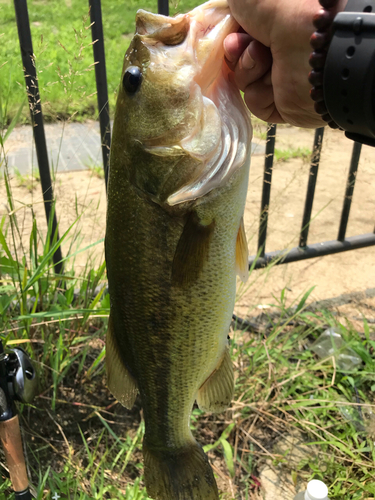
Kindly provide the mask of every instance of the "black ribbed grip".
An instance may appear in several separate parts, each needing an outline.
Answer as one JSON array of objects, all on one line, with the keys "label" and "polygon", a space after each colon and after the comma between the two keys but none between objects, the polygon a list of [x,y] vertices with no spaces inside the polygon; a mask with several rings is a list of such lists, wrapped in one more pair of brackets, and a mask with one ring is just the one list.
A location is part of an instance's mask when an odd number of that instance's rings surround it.
[{"label": "black ribbed grip", "polygon": [[349,0],[344,12],[337,14],[333,24],[334,34],[328,52],[324,72],[323,88],[326,107],[333,120],[345,131],[348,137],[369,145],[375,146],[375,22],[375,0]]}]

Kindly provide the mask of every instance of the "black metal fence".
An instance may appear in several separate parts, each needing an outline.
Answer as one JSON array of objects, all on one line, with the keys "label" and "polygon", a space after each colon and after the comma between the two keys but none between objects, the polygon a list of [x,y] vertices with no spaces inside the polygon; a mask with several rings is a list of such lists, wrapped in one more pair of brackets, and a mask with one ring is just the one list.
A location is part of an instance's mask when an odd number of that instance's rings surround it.
[{"label": "black metal fence", "polygon": [[[375,245],[375,232],[368,233],[346,238],[346,232],[361,150],[361,144],[353,142],[353,149],[337,239],[308,245],[308,235],[318,173],[324,128],[317,129],[315,135],[307,191],[298,247],[293,248],[288,251],[282,250],[266,253],[267,232],[276,132],[276,125],[270,124],[267,137],[258,244],[258,254],[249,258],[249,268],[261,268],[271,263],[280,264],[293,262]],[[51,226],[53,238],[58,238],[57,223],[46,143],[36,69],[34,59],[27,4],[27,0],[14,0],[19,39],[24,70],[26,87],[31,117],[47,222]],[[101,0],[89,0],[95,71],[103,163],[106,184],[108,177],[108,167],[111,138],[107,83],[101,5]],[[59,247],[54,256],[55,273],[62,273],[61,251]],[[158,13],[165,15],[169,14],[169,0],[158,0]]]},{"label": "black metal fence", "polygon": [[[48,225],[51,225],[52,233],[56,239],[59,239],[57,227],[57,219],[53,202],[54,198],[47,149],[39,90],[33,49],[29,19],[27,5],[27,0],[14,0],[14,4],[23,66],[27,94],[35,143],[45,210]],[[53,257],[55,271],[60,274],[62,270],[62,258],[61,249],[59,246]]]},{"label": "black metal fence", "polygon": [[294,247],[288,251],[282,250],[265,253],[269,209],[276,134],[276,125],[270,125],[267,134],[267,138],[263,184],[260,221],[258,241],[258,254],[249,258],[249,268],[258,269],[271,263],[282,264],[328,255],[375,245],[375,236],[374,232],[354,236],[346,238],[346,232],[359,162],[362,145],[354,141],[348,177],[339,227],[338,235],[336,240],[330,240],[308,245],[308,235],[319,167],[320,157],[324,132],[324,128],[317,128],[315,134],[305,204],[298,247]]}]

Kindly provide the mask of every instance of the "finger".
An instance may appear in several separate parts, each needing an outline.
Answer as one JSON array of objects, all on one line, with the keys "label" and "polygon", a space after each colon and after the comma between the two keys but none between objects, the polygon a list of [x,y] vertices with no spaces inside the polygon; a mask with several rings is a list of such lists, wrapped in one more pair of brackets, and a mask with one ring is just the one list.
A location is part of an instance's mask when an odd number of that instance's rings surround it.
[{"label": "finger", "polygon": [[251,41],[252,37],[246,33],[232,33],[227,36],[224,41],[224,51],[226,59],[227,64],[233,72],[237,63],[242,54]]},{"label": "finger", "polygon": [[272,64],[272,57],[270,49],[254,39],[246,48],[239,59],[235,69],[235,80],[238,87],[243,91],[244,91],[247,86],[260,79],[269,72]]},{"label": "finger", "polygon": [[261,120],[273,123],[284,123],[283,119],[275,106],[273,89],[270,70],[264,77],[252,83],[245,88],[244,93],[244,99],[247,106],[251,112],[253,114]]}]

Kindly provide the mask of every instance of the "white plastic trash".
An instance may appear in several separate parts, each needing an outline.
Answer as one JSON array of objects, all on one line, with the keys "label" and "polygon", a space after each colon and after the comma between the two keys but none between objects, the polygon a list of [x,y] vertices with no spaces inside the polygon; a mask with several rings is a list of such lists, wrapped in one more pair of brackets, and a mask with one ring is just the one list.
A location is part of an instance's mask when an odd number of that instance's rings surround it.
[{"label": "white plastic trash", "polygon": [[294,500],[328,500],[328,489],[326,485],[322,481],[318,480],[311,480],[308,484],[305,492],[300,492],[295,496]]},{"label": "white plastic trash", "polygon": [[346,371],[354,370],[362,363],[362,359],[358,355],[352,348],[348,346],[346,342],[342,337],[339,328],[329,328],[324,331],[316,341],[312,344],[311,349],[319,358],[325,358],[329,356],[334,356],[339,369]]}]

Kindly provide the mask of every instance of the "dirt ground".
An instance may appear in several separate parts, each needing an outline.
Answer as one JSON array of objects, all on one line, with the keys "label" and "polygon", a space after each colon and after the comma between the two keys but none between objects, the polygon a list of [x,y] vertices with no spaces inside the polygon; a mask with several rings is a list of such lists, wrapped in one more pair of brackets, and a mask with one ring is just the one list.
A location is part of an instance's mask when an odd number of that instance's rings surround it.
[{"label": "dirt ground", "polygon": [[[314,285],[309,302],[340,297],[332,305],[353,316],[358,316],[356,302],[365,307],[366,316],[371,319],[375,314],[372,310],[375,304],[375,246],[325,257],[254,271],[245,287],[240,287],[235,312],[242,316],[255,316],[260,313],[263,307],[276,301],[286,286],[288,303],[292,302]],[[80,217],[63,246],[63,256],[101,241],[105,231],[105,193],[104,180],[99,178],[91,171],[57,173],[55,181],[56,206],[61,236],[81,213]],[[308,243],[336,239],[338,230],[353,143],[338,131],[326,130],[324,138]],[[279,161],[274,163],[266,251],[280,250],[297,246],[309,173],[309,163],[301,157],[284,162]],[[375,166],[375,149],[363,146],[354,193],[347,236],[373,232],[374,227],[374,211],[375,199],[373,193]],[[245,217],[245,223],[250,255],[256,254],[264,162],[264,155],[254,155],[252,161]],[[12,185],[14,199],[24,244],[27,245],[31,228],[31,210],[35,211],[40,229],[45,230],[45,219],[40,186],[36,184],[35,189],[30,191],[25,187],[20,186],[20,180],[13,176]],[[279,125],[277,132],[276,149],[313,148],[314,131]],[[76,255],[68,263],[78,274],[85,266],[98,264],[103,257],[103,243],[102,242]],[[7,212],[4,180],[0,182],[0,215]],[[265,143],[255,136],[254,142]],[[349,302],[352,307],[344,309]]]},{"label": "dirt ground", "polygon": [[[309,303],[336,298],[323,305],[333,307],[344,314],[353,315],[358,308],[365,311],[368,317],[375,317],[371,309],[374,305],[375,247],[370,247],[354,251],[277,266],[270,269],[254,271],[236,304],[236,312],[242,316],[257,315],[262,306],[276,302],[285,286],[287,291],[287,302],[291,303],[312,287],[316,286],[310,296]],[[325,130],[308,241],[310,243],[336,239],[338,231],[353,143],[339,131]],[[298,245],[309,173],[309,164],[300,159],[293,159],[286,162],[275,162],[273,172],[266,252],[294,247]],[[375,149],[363,146],[356,182],[347,232],[347,237],[372,232],[374,228],[374,207],[375,201],[372,190],[375,171]],[[264,162],[264,156],[254,156],[252,161],[245,217],[250,255],[256,254]],[[286,126],[278,127],[276,138],[276,149],[312,148],[314,135],[313,131]]]}]

